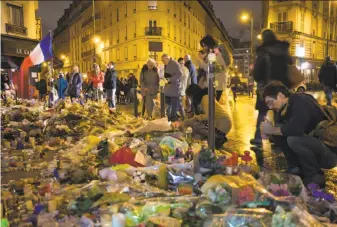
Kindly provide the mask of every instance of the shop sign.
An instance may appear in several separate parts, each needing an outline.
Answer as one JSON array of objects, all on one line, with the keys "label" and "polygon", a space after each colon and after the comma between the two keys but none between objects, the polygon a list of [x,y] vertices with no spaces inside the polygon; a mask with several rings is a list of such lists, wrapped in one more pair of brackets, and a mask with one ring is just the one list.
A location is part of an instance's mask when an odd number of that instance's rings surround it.
[{"label": "shop sign", "polygon": [[38,41],[34,42],[26,41],[25,40],[9,39],[1,37],[2,38],[1,42],[2,50],[2,55],[8,56],[12,56],[23,57],[28,56],[38,43]]},{"label": "shop sign", "polygon": [[16,49],[16,53],[22,55],[29,55],[31,51],[27,49],[17,48]]}]

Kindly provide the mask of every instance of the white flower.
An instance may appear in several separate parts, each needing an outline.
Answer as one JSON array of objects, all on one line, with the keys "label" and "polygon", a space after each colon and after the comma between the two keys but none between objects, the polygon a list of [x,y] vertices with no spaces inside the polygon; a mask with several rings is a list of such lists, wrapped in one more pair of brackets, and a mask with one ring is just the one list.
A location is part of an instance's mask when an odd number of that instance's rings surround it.
[{"label": "white flower", "polygon": [[211,64],[212,63],[216,62],[216,55],[213,53],[209,53],[208,56],[208,60]]}]

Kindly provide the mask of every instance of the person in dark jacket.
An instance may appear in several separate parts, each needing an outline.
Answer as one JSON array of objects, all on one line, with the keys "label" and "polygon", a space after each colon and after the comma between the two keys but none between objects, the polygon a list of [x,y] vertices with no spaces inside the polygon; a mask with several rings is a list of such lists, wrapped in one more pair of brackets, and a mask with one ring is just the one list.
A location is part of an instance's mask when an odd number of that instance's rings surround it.
[{"label": "person in dark jacket", "polygon": [[330,56],[327,56],[324,63],[322,65],[318,75],[320,83],[324,85],[324,91],[326,96],[327,104],[327,105],[331,106],[332,104],[332,95],[333,91],[337,89],[337,67],[331,60]]},{"label": "person in dark jacket", "polygon": [[254,139],[250,140],[251,144],[260,145],[262,144],[262,140],[261,135],[259,128],[260,124],[264,119],[266,115],[268,109],[264,102],[260,97],[261,92],[266,84],[270,81],[274,80],[281,81],[286,87],[290,88],[290,82],[288,78],[287,71],[287,65],[292,64],[292,60],[289,54],[289,43],[284,41],[277,40],[276,36],[272,30],[266,29],[262,34],[262,45],[257,48],[256,52],[257,56],[253,71],[253,75],[254,79],[257,83],[257,92],[256,106],[255,106],[258,111],[258,115],[255,134]]},{"label": "person in dark jacket", "polygon": [[117,79],[117,73],[114,68],[114,62],[109,62],[107,66],[107,70],[105,74],[103,86],[106,91],[108,105],[110,109],[112,109],[116,108],[116,97]]},{"label": "person in dark jacket", "polygon": [[233,92],[233,96],[234,102],[236,102],[237,94],[237,90],[240,84],[241,84],[240,77],[236,74],[235,76],[231,78],[230,84],[232,92]]},{"label": "person in dark jacket", "polygon": [[40,81],[36,84],[36,88],[39,92],[39,100],[41,101],[45,101],[45,99],[47,92],[47,83],[45,79],[40,79]]},{"label": "person in dark jacket", "polygon": [[7,100],[7,94],[6,94],[9,89],[10,91],[10,87],[11,83],[9,76],[7,75],[9,74],[3,73],[1,75],[1,97],[4,101],[6,104]]},{"label": "person in dark jacket", "polygon": [[191,59],[191,56],[189,55],[185,55],[184,59],[185,63],[185,67],[187,67],[189,71],[189,80],[188,78],[189,82],[188,85],[191,84],[197,84],[197,73],[196,68]]},{"label": "person in dark jacket", "polygon": [[164,90],[165,97],[165,101],[168,106],[167,113],[169,121],[176,121],[177,119],[177,111],[179,98],[179,94],[180,80],[183,73],[181,67],[178,62],[173,59],[167,54],[163,54],[162,56],[162,60],[165,66],[165,72],[164,76],[168,82],[165,87]]},{"label": "person in dark jacket", "polygon": [[316,137],[310,136],[310,132],[312,132],[321,121],[326,120],[325,116],[316,100],[310,94],[300,93],[291,94],[288,88],[278,81],[273,81],[267,85],[264,89],[262,96],[269,108],[275,111],[279,114],[279,122],[276,122],[275,126],[270,122],[261,122],[261,133],[268,135],[272,135],[276,143],[281,147],[286,159],[288,163],[288,173],[290,173],[304,176],[303,181],[306,186],[311,183],[315,183],[322,187],[325,187],[325,181],[323,169],[330,169],[336,167],[337,163],[337,147],[330,147]]},{"label": "person in dark jacket", "polygon": [[80,73],[79,72],[79,67],[76,65],[74,65],[73,68],[73,74],[71,77],[68,92],[69,90],[69,95],[71,99],[72,103],[73,102],[73,98],[77,99],[80,98],[80,94],[82,87],[82,77]]},{"label": "person in dark jacket", "polygon": [[135,101],[135,95],[137,91],[138,84],[138,80],[137,79],[133,73],[131,73],[130,72],[129,77],[127,81],[128,93],[127,92],[128,99],[130,103],[133,103],[137,101],[137,98]]}]

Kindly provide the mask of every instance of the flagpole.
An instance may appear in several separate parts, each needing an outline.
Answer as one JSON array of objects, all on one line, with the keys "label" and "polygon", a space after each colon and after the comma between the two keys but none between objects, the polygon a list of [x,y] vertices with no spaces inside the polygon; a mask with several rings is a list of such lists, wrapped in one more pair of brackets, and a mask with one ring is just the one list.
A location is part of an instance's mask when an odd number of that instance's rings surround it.
[{"label": "flagpole", "polygon": [[[48,82],[51,77],[52,79],[53,77],[53,73],[54,59],[52,56],[51,61],[49,67],[49,73],[50,78],[49,78],[45,78],[47,79],[47,83],[50,83]],[[52,106],[51,105],[51,100],[50,96],[53,91],[52,89],[53,85],[51,85],[51,90],[49,94],[48,103],[48,107]],[[52,30],[49,30],[51,40],[51,44],[53,40],[53,34]]]},{"label": "flagpole", "polygon": [[[53,71],[54,61],[53,63],[54,60],[55,59],[51,58],[51,62],[50,66],[51,70],[51,75],[53,78]],[[51,43],[53,43],[53,34],[52,30],[49,30],[50,33]]]}]

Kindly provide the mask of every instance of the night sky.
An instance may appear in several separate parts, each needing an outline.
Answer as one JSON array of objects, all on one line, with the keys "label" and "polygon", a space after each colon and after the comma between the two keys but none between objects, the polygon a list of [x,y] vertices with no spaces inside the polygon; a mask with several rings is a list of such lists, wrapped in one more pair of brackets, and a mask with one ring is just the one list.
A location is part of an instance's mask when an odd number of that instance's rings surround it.
[{"label": "night sky", "polygon": [[[221,19],[224,25],[228,31],[230,36],[247,40],[249,39],[249,24],[245,25],[240,23],[238,14],[239,15],[242,10],[252,10],[254,15],[255,28],[259,28],[261,9],[261,1],[212,1],[216,15]],[[70,5],[72,1],[39,1],[39,8],[38,15],[42,17],[42,23],[43,35],[44,35],[50,30],[56,29],[57,21],[63,14],[65,9]]]}]

